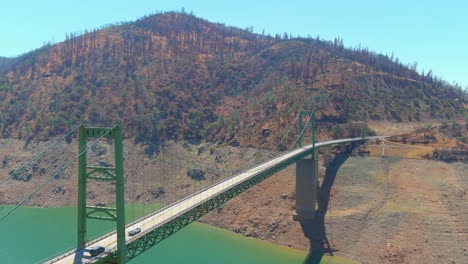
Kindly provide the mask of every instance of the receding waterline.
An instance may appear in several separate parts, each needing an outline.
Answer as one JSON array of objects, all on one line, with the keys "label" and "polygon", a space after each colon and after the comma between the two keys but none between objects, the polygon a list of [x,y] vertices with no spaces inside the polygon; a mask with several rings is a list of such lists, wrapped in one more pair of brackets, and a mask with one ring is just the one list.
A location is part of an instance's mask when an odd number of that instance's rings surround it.
[{"label": "receding waterline", "polygon": [[[160,263],[188,263],[195,264],[218,263],[267,263],[271,264],[296,263],[303,263],[306,258],[307,252],[273,244],[257,239],[249,238],[223,229],[200,223],[193,223],[131,261],[131,263]],[[42,208],[32,207],[20,207],[15,213],[0,223],[0,249],[1,263],[38,263],[63,251],[74,247],[76,243],[76,230],[77,220],[75,207]],[[90,221],[88,225],[88,234],[91,239],[113,228],[113,223],[106,221]],[[127,206],[126,214],[129,221],[161,206],[157,204],[141,205]],[[1,212],[7,207],[0,207]]]}]

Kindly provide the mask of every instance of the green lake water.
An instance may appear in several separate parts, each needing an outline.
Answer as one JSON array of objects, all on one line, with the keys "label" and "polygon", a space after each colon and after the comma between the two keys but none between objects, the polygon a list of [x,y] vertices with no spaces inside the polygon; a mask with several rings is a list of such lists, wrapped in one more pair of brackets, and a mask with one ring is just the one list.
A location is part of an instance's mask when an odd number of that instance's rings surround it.
[{"label": "green lake water", "polygon": [[[276,245],[256,239],[250,238],[222,229],[199,223],[193,223],[129,262],[135,264],[160,263],[168,264],[175,263],[205,264],[214,263],[236,264],[240,263],[249,264],[266,263],[271,264],[298,263],[304,263],[307,252]],[[20,207],[17,211],[0,223],[0,263],[15,264],[39,263],[50,257],[73,247],[76,242],[76,207],[44,208]],[[91,238],[95,237],[113,227],[113,222],[91,220],[88,225],[88,233]],[[143,206],[127,206],[126,213],[129,221],[158,207],[157,205]],[[324,257],[321,263],[352,263],[337,257]],[[6,207],[0,207],[0,214],[5,213]]]}]

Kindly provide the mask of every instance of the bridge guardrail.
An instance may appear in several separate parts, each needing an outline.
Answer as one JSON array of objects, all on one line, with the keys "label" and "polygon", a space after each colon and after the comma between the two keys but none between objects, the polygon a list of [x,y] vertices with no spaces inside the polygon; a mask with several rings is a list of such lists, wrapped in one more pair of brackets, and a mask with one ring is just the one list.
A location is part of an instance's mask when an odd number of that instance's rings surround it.
[{"label": "bridge guardrail", "polygon": [[[250,167],[242,172],[236,174],[228,178],[213,184],[187,196],[182,199],[161,208],[149,214],[139,218],[125,225],[126,228],[171,208],[184,202],[195,196],[212,188],[227,182],[243,174],[251,171],[274,160],[294,152],[298,152],[290,157],[287,158],[283,161],[294,159],[299,155],[303,154],[303,151],[309,151],[314,147],[311,145],[307,145],[277,156],[272,159]],[[382,138],[379,136],[377,137],[352,138],[316,143],[315,148],[325,146],[365,140],[372,138]],[[99,241],[114,235],[117,232],[114,230],[86,243],[86,247]],[[67,252],[54,258],[48,260],[43,263],[50,263],[66,257],[76,252],[76,249],[69,251],[62,251]],[[235,187],[244,182],[258,175],[256,172],[250,176],[244,179],[231,186],[228,190]],[[196,202],[191,208],[195,207],[210,199],[212,196],[209,197]],[[175,218],[172,216],[161,221],[161,225]],[[264,169],[265,171],[274,167],[274,164]],[[188,211],[188,208],[181,213]]]}]

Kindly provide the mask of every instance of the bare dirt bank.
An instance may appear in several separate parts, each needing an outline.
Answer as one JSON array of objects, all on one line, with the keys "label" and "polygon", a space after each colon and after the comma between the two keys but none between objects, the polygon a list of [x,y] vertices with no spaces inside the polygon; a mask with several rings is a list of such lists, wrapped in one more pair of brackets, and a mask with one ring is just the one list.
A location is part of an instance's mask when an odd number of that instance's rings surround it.
[{"label": "bare dirt bank", "polygon": [[[459,163],[449,164],[433,161],[392,158],[384,159],[370,157],[366,158],[351,158],[340,168],[331,193],[330,207],[325,219],[328,236],[336,250],[335,254],[365,263],[468,263],[468,197],[466,193],[468,189],[468,165]],[[258,237],[272,242],[307,250],[309,242],[304,237],[298,223],[292,221],[295,191],[294,166],[293,165],[230,201],[223,208],[204,217],[202,221],[250,236]]]},{"label": "bare dirt bank", "polygon": [[[345,162],[338,172],[331,192],[330,207],[325,218],[328,237],[336,251],[335,254],[365,263],[468,263],[468,164],[458,163],[449,164],[435,161],[396,158],[352,157]],[[141,154],[143,148],[130,142],[125,142],[126,202],[147,203],[159,202],[166,204],[201,189],[230,175],[238,168],[246,168],[264,159],[257,150],[210,145],[170,144],[155,157]],[[254,187],[204,217],[201,221],[275,243],[307,250],[309,243],[304,237],[299,224],[292,220],[295,201],[295,167],[291,166]],[[57,159],[61,156],[68,160],[76,154],[76,146],[72,144],[55,149],[54,154],[33,164],[26,173],[17,179],[11,179],[0,185],[0,204],[13,204],[40,183],[61,164]],[[76,205],[76,166],[72,166],[33,198],[26,205],[49,206]],[[0,158],[0,180],[8,176],[10,172],[29,159],[42,145],[24,147],[24,142],[2,140]],[[88,203],[93,204],[113,201],[113,189],[100,183],[90,187],[88,191]],[[110,145],[101,145],[90,152],[90,159],[99,164],[109,163],[112,153]],[[194,179],[190,177],[190,170],[197,172]]]}]

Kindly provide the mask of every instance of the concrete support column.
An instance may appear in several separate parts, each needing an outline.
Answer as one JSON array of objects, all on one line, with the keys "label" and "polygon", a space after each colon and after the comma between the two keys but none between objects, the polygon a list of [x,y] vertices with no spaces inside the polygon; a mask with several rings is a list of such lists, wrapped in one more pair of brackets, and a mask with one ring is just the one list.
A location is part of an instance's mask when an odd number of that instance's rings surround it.
[{"label": "concrete support column", "polygon": [[346,147],[345,144],[340,144],[339,147],[339,151],[340,153],[344,153],[346,151]]},{"label": "concrete support column", "polygon": [[328,147],[324,147],[324,166],[327,167],[331,164],[331,151],[329,145]]},{"label": "concrete support column", "polygon": [[318,167],[318,163],[315,155],[315,159],[303,159],[296,162],[296,214],[293,215],[293,219],[297,221],[302,220],[310,220],[314,219],[316,210],[317,181]]},{"label": "concrete support column", "polygon": [[314,255],[318,254],[319,255],[323,252],[322,247],[325,236],[325,229],[323,216],[316,217],[317,204],[318,184],[317,180],[318,174],[318,163],[317,154],[311,159],[303,159],[297,162],[296,163],[296,212],[293,216],[293,220],[299,221],[304,234],[310,241],[310,247],[309,251]]}]

